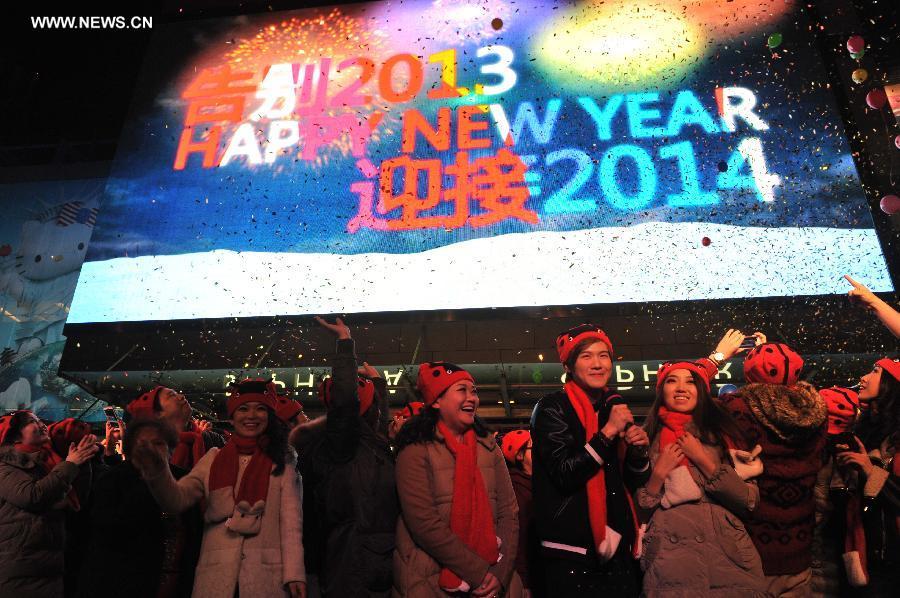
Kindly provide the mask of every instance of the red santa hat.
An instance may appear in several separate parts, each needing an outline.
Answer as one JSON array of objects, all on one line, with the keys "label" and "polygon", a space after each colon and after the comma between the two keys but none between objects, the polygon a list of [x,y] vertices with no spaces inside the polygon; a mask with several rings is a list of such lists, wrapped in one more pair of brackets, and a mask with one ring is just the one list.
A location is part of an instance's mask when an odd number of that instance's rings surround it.
[{"label": "red santa hat", "polygon": [[613,347],[609,338],[605,332],[599,327],[593,324],[587,323],[575,327],[564,332],[559,335],[556,340],[556,346],[560,362],[565,364],[570,356],[572,350],[582,341],[592,339],[605,343],[612,357],[613,353]]},{"label": "red santa hat", "polygon": [[152,418],[156,416],[156,409],[155,407],[159,393],[164,387],[159,385],[144,393],[132,401],[126,406],[126,410],[129,414],[131,418]]},{"label": "red santa hat", "polygon": [[278,418],[283,422],[287,423],[304,409],[301,403],[285,395],[277,395],[275,411]]},{"label": "red santa hat", "polygon": [[900,381],[900,359],[894,359],[885,357],[876,362],[876,365],[880,366],[882,370],[888,372],[895,380]]},{"label": "red santa hat", "polygon": [[75,443],[76,445],[86,436],[91,433],[91,429],[90,425],[83,421],[77,420],[73,418],[68,418],[52,424],[48,427],[48,432],[54,452],[61,457],[65,458],[67,456],[70,444]]},{"label": "red santa hat", "polygon": [[529,441],[531,437],[529,430],[514,430],[505,434],[502,439],[501,446],[503,454],[507,461],[511,464],[515,464],[517,456],[520,451]]},{"label": "red santa hat", "polygon": [[427,362],[420,365],[418,369],[417,387],[423,398],[426,406],[430,406],[453,384],[459,381],[468,380],[474,384],[474,380],[470,373],[458,366],[447,362]]},{"label": "red santa hat", "polygon": [[744,373],[746,381],[754,383],[776,384],[790,386],[796,384],[799,379],[804,362],[803,358],[784,343],[764,343],[753,348],[746,356],[744,362]]},{"label": "red santa hat", "polygon": [[395,417],[401,417],[405,419],[408,419],[421,413],[425,406],[424,403],[417,401],[413,401],[408,403],[405,407],[395,412]]}]

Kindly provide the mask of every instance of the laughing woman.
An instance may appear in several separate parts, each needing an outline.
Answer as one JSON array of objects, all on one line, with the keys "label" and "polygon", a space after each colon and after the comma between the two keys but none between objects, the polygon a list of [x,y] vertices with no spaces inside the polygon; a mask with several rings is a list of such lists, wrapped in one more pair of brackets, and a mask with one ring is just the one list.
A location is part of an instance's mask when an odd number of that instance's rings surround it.
[{"label": "laughing woman", "polygon": [[179,514],[204,499],[206,506],[204,517],[205,525],[199,562],[196,570],[193,598],[232,598],[305,597],[306,591],[302,539],[302,518],[300,480],[295,471],[293,453],[287,448],[287,432],[275,413],[276,395],[274,383],[262,380],[244,380],[232,393],[227,402],[227,410],[235,432],[222,449],[212,448],[187,475],[176,482],[165,462],[155,451],[136,451],[133,462],[147,482],[153,496],[164,510]]},{"label": "laughing woman", "polygon": [[518,530],[516,500],[502,452],[476,413],[479,403],[477,390],[470,374],[457,366],[442,362],[419,365],[418,388],[426,405],[421,414],[410,419],[400,430],[397,439],[399,453],[395,470],[402,513],[398,526],[394,564],[394,595],[405,597],[438,597],[464,591],[477,598],[495,598],[505,595],[522,595],[521,584],[514,572]]}]

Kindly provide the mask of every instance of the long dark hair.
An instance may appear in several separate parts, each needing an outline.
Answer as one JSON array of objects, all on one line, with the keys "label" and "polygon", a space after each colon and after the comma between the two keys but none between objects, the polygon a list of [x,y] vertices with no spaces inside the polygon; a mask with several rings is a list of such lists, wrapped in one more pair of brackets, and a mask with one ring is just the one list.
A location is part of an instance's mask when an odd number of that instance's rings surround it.
[{"label": "long dark hair", "polygon": [[[745,448],[746,442],[744,435],[731,417],[718,403],[713,400],[704,380],[696,372],[690,372],[697,390],[697,403],[692,413],[693,424],[699,435],[699,440],[705,444],[719,447],[727,452],[728,446],[726,438],[737,448]],[[660,431],[662,424],[658,416],[659,408],[664,405],[663,395],[664,387],[662,384],[656,393],[656,397],[651,407],[645,422],[644,428],[650,439],[651,443]]]},{"label": "long dark hair", "polygon": [[885,439],[891,438],[892,442],[896,444],[900,438],[900,382],[886,370],[882,368],[878,395],[871,400],[870,408],[860,419],[857,429],[857,434],[869,450],[879,447]]},{"label": "long dark hair", "polygon": [[265,454],[270,458],[275,466],[272,472],[272,476],[280,476],[283,472],[285,468],[287,453],[289,449],[288,444],[288,431],[286,426],[273,410],[267,407],[268,421],[267,427],[264,433],[268,438],[268,443],[264,449]]},{"label": "long dark hair", "polygon": [[21,440],[21,430],[28,425],[32,421],[32,417],[37,418],[31,411],[25,410],[19,410],[10,414],[9,428],[4,438],[3,445],[11,445]]},{"label": "long dark hair", "polygon": [[[418,443],[427,443],[435,440],[435,432],[439,417],[439,410],[433,407],[427,406],[420,413],[407,420],[400,429],[396,438],[397,453],[407,446]],[[476,415],[473,427],[475,434],[480,437],[487,437],[491,432],[483,420]]]}]

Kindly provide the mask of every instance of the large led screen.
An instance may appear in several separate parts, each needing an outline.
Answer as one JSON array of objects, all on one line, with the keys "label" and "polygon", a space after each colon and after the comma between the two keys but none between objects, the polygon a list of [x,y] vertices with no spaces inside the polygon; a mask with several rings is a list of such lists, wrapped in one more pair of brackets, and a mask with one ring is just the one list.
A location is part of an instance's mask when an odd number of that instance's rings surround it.
[{"label": "large led screen", "polygon": [[848,272],[880,292],[893,289],[836,107],[802,6],[784,0],[575,2],[484,0],[430,0],[368,3],[178,24],[156,33],[69,317],[69,323],[578,304],[824,294],[846,291],[841,275]]}]

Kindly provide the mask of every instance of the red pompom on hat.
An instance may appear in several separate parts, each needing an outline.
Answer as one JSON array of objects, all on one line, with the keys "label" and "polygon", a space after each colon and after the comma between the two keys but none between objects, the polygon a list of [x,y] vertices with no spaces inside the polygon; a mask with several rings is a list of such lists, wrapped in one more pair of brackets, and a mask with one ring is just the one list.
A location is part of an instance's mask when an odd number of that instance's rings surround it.
[{"label": "red pompom on hat", "polygon": [[413,401],[408,403],[405,407],[395,412],[395,416],[400,417],[407,419],[420,414],[425,407],[424,403],[417,401]]},{"label": "red pompom on hat", "polygon": [[556,338],[556,347],[558,352],[560,363],[565,364],[576,345],[585,340],[592,339],[605,343],[612,358],[613,352],[613,347],[609,338],[603,330],[594,324],[586,323],[573,328],[562,333]]},{"label": "red pompom on hat", "polygon": [[303,407],[301,403],[285,395],[277,395],[275,411],[278,418],[283,422],[287,423],[299,413],[302,411]]},{"label": "red pompom on hat", "polygon": [[828,424],[827,433],[831,435],[843,433],[849,431],[855,419],[860,404],[858,393],[850,389],[837,386],[820,390],[819,394],[825,402],[828,410]]},{"label": "red pompom on hat", "polygon": [[[359,415],[365,414],[374,402],[375,396],[375,385],[371,380],[360,375],[357,379],[357,390],[360,406]],[[329,409],[332,397],[332,378],[329,377],[320,384],[318,390],[318,396]]]},{"label": "red pompom on hat", "polygon": [[154,406],[159,393],[165,387],[161,386],[157,386],[131,401],[126,407],[126,409],[132,418],[140,417],[141,418],[151,418],[155,417],[155,410]]},{"label": "red pompom on hat", "polygon": [[796,384],[799,379],[804,362],[803,358],[784,343],[764,343],[753,348],[747,355],[744,361],[744,373],[746,381],[752,383],[778,384],[788,386]]},{"label": "red pompom on hat", "polygon": [[516,458],[522,447],[526,446],[531,437],[529,430],[515,430],[507,433],[503,436],[501,446],[503,454],[507,461],[512,464],[516,464]]},{"label": "red pompom on hat", "polygon": [[48,432],[54,452],[58,455],[63,458],[67,456],[70,444],[77,444],[86,436],[91,433],[91,426],[85,422],[72,418],[68,418],[52,424],[48,428]]},{"label": "red pompom on hat", "polygon": [[274,412],[276,411],[277,389],[272,379],[259,379],[246,379],[235,385],[231,385],[231,395],[227,398],[226,409],[229,417],[231,417],[236,409],[242,405],[251,402],[258,402],[263,404]]},{"label": "red pompom on hat", "polygon": [[464,380],[468,380],[475,384],[474,380],[470,373],[458,366],[447,362],[428,362],[418,365],[417,388],[422,395],[425,406],[431,406],[453,383]]},{"label": "red pompom on hat", "polygon": [[900,381],[900,359],[883,358],[875,363],[879,366],[883,369],[882,370],[887,372],[896,380]]},{"label": "red pompom on hat", "polygon": [[666,377],[670,372],[680,369],[685,369],[693,373],[698,374],[703,381],[708,392],[711,391],[711,380],[718,373],[718,369],[712,361],[708,360],[699,360],[697,361],[679,361],[663,363],[659,368],[657,374],[657,391],[661,388]]}]

